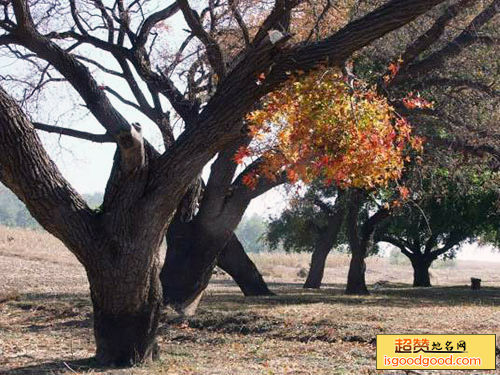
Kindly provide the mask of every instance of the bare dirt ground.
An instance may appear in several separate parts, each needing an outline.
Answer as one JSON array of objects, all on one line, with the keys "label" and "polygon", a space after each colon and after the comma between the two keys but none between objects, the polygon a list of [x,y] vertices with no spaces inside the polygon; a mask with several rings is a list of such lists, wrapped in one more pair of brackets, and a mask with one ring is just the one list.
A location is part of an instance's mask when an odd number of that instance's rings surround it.
[{"label": "bare dirt ground", "polygon": [[[126,369],[104,369],[95,367],[91,358],[94,351],[91,307],[85,273],[74,257],[55,238],[43,233],[0,227],[0,375],[96,374],[119,375],[172,374],[380,374],[375,369],[375,335],[382,333],[497,333],[497,346],[500,346],[500,275],[498,263],[459,262],[453,267],[440,267],[431,271],[434,287],[430,289],[410,288],[411,270],[407,264],[392,265],[386,258],[369,259],[367,278],[373,294],[366,297],[350,297],[343,294],[348,262],[348,256],[335,254],[328,261],[324,286],[319,292],[301,289],[308,262],[308,254],[261,254],[253,257],[277,296],[258,298],[244,298],[229,278],[223,275],[215,277],[202,301],[197,315],[189,320],[179,319],[171,310],[165,309],[160,330],[161,360],[153,365]],[[483,278],[482,291],[471,291],[467,286],[471,276]],[[441,372],[419,371],[410,374],[437,374]],[[492,374],[496,371],[482,371],[475,373]],[[402,374],[391,370],[391,375]],[[470,372],[452,371],[457,374]]]}]

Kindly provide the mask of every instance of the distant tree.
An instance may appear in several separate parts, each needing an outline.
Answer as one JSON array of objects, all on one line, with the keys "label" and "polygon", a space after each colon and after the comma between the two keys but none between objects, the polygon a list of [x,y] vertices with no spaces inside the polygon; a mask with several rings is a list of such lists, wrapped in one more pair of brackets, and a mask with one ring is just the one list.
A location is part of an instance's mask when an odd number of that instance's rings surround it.
[{"label": "distant tree", "polygon": [[347,202],[347,210],[345,222],[345,231],[351,254],[351,258],[346,287],[346,294],[357,295],[364,295],[369,294],[365,279],[366,269],[365,259],[371,253],[378,250],[374,236],[377,226],[384,222],[390,214],[389,208],[382,206],[371,200],[369,195],[366,191],[358,190],[351,190]]},{"label": "distant tree", "polygon": [[379,241],[385,241],[399,248],[401,252],[410,259],[414,272],[413,287],[430,287],[429,267],[438,257],[453,258],[464,243],[480,239],[484,241],[496,241],[500,227],[499,194],[499,173],[472,166],[467,166],[457,170],[450,170],[444,167],[433,170],[426,169],[426,174],[412,190],[411,199],[404,205],[392,211],[391,215],[377,231],[375,238]]},{"label": "distant tree", "polygon": [[327,257],[332,248],[343,241],[338,241],[338,236],[340,232],[345,212],[345,206],[344,191],[337,189],[334,185],[326,186],[319,181],[310,186],[304,196],[292,200],[290,206],[277,217],[272,218],[268,225],[266,240],[271,249],[283,248],[286,252],[312,252],[311,264],[304,288],[319,288],[322,280]]},{"label": "distant tree", "polygon": [[104,194],[100,192],[94,192],[96,193],[88,194],[83,194],[83,197],[89,206],[95,209],[102,205],[104,197]]},{"label": "distant tree", "polygon": [[40,228],[39,224],[36,221],[30,214],[28,210],[23,206],[19,211],[18,210],[16,216],[15,221],[15,225],[16,227],[29,228]]},{"label": "distant tree", "polygon": [[[41,229],[41,227],[26,207],[24,203],[2,184],[0,184],[0,225],[25,228],[32,228]],[[92,194],[82,194],[83,197],[90,207],[97,208],[102,204],[103,197],[102,193],[97,192]]]}]

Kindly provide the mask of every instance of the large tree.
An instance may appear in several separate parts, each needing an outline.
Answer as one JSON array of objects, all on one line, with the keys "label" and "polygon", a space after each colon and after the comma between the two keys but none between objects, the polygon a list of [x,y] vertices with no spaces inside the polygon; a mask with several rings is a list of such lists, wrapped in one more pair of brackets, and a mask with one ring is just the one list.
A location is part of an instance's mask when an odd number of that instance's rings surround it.
[{"label": "large tree", "polygon": [[[262,180],[256,188],[252,190],[243,183],[245,175],[257,166],[257,162],[244,169],[235,180],[234,175],[238,167],[234,159],[237,148],[231,147],[220,153],[211,167],[211,174],[205,187],[200,180],[191,187],[189,193],[185,195],[167,232],[167,251],[164,265],[161,274],[164,302],[171,305],[182,314],[193,314],[202,295],[209,282],[213,270],[218,261],[218,257],[222,254],[220,266],[234,278],[246,295],[271,294],[261,279],[255,267],[237,241],[234,231],[239,223],[252,199],[264,193],[282,182],[280,177],[276,181]],[[244,262],[235,267],[243,258]],[[251,285],[245,283],[253,281]],[[247,278],[242,277],[246,274]]]},{"label": "large tree", "polygon": [[[244,126],[243,118],[264,95],[276,89],[289,78],[288,73],[299,70],[307,72],[319,64],[340,65],[354,52],[387,33],[412,21],[444,0],[391,0],[319,41],[294,44],[287,31],[301,0],[266,2],[209,1],[196,11],[187,0],[180,0],[154,10],[148,1],[80,2],[52,2],[13,0],[2,3],[0,44],[4,50],[33,67],[37,73],[29,84],[37,89],[64,79],[106,132],[98,135],[36,121],[38,113],[30,112],[30,119],[3,88],[0,93],[0,180],[19,197],[42,226],[61,240],[85,267],[89,280],[94,313],[94,329],[99,363],[125,365],[154,358],[162,294],[159,279],[159,249],[164,233],[188,187],[198,176],[205,165],[219,152],[240,142]],[[42,146],[35,128],[92,140],[115,142],[117,149],[103,204],[99,210],[92,210],[61,174]],[[107,95],[128,104],[147,118],[161,131],[166,151],[158,151],[142,135],[143,126],[129,121],[127,112],[119,112]],[[183,21],[174,25],[176,30],[188,29],[187,37],[174,53],[164,53],[172,39],[166,19],[181,14]],[[131,91],[130,99],[108,86],[100,84],[90,68],[123,81]],[[17,90],[8,81],[22,72],[10,72],[3,86],[10,88],[11,94],[27,99],[31,90]],[[176,138],[167,107],[184,122],[180,134]],[[221,48],[225,40],[238,40],[231,51]],[[244,10],[248,18],[260,20],[255,27],[247,28]],[[93,59],[91,50],[106,58]]]}]

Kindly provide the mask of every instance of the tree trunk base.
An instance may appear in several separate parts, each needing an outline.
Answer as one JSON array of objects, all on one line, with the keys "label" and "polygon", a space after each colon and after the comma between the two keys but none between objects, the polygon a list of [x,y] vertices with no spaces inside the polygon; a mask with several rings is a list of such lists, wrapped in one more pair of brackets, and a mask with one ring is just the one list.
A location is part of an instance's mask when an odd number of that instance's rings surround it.
[{"label": "tree trunk base", "polygon": [[202,297],[204,293],[204,289],[190,302],[178,303],[174,302],[170,302],[170,306],[181,316],[186,317],[190,317],[195,315],[197,308]]},{"label": "tree trunk base", "polygon": [[326,250],[322,248],[315,250],[312,255],[311,259],[311,263],[307,278],[302,288],[309,289],[320,289],[324,273],[325,263],[326,265],[326,259],[330,250],[330,246]]},{"label": "tree trunk base", "polygon": [[353,255],[351,258],[350,266],[348,274],[348,278],[347,283],[345,294],[350,295],[369,295],[369,292],[367,288],[365,278],[366,266],[364,256]]},{"label": "tree trunk base", "polygon": [[366,287],[361,287],[359,288],[346,288],[345,294],[348,295],[360,295],[358,296],[367,295],[371,295]]},{"label": "tree trunk base", "polygon": [[159,350],[155,339],[159,321],[160,311],[160,302],[153,307],[148,309],[140,313],[124,314],[111,314],[100,311],[100,309],[94,306],[94,331],[96,344],[97,348],[96,353],[96,360],[100,365],[105,366],[127,367],[139,363],[150,362],[157,359],[159,355]]},{"label": "tree trunk base", "polygon": [[244,292],[243,291],[245,297],[249,297],[268,296],[275,296],[276,294],[268,289],[267,286],[264,288],[257,288],[249,289],[251,288],[246,288]]},{"label": "tree trunk base", "polygon": [[425,282],[423,283],[415,281],[414,280],[413,287],[424,287],[428,288],[433,286],[432,285],[430,282],[426,283]]},{"label": "tree trunk base", "polygon": [[303,288],[306,289],[320,289],[321,285],[321,281],[320,283],[313,282],[309,282],[309,280],[308,280],[304,283]]},{"label": "tree trunk base", "polygon": [[414,270],[414,274],[413,287],[431,287],[430,276],[429,269],[431,262],[427,261],[428,262],[420,261],[413,261],[412,264]]}]

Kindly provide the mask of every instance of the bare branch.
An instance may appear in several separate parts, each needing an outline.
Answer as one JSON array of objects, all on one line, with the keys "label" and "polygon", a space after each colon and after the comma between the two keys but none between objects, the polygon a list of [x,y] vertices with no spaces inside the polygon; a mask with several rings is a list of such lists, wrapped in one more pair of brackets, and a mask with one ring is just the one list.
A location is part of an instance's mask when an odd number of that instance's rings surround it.
[{"label": "bare branch", "polygon": [[99,143],[114,143],[115,141],[111,135],[107,134],[98,134],[90,133],[68,128],[45,124],[37,122],[33,122],[33,125],[36,129],[51,133],[73,137],[94,142]]},{"label": "bare branch", "polygon": [[114,41],[114,25],[112,17],[110,15],[101,0],[94,0],[94,2],[96,6],[101,12],[102,17],[105,25],[108,30],[108,43],[113,43]]},{"label": "bare branch", "polygon": [[204,45],[207,51],[207,56],[214,71],[218,75],[220,80],[226,76],[226,68],[224,55],[221,48],[213,37],[205,31],[197,14],[189,5],[188,0],[178,0],[177,3],[178,3],[186,21],[193,33]]},{"label": "bare branch", "polygon": [[23,46],[33,52],[40,58],[45,60],[57,69],[68,81],[81,96],[88,108],[101,124],[114,138],[121,148],[123,161],[122,165],[124,169],[132,170],[144,164],[144,146],[141,132],[130,124],[112,105],[104,92],[86,67],[75,57],[50,40],[39,34],[34,28],[25,1],[21,0],[13,0],[13,6],[16,12],[16,20],[23,26],[11,34],[16,37],[16,43]]},{"label": "bare branch", "polygon": [[305,40],[310,41],[315,33],[319,36],[319,32],[318,32],[320,24],[328,13],[332,7],[332,1],[334,0],[326,0],[326,4],[321,13],[316,19],[314,27],[311,30],[307,38]]},{"label": "bare branch", "polygon": [[72,17],[74,22],[80,32],[84,35],[88,35],[88,33],[86,29],[83,26],[80,20],[77,9],[76,8],[75,0],[69,0],[71,12]]},{"label": "bare branch", "polygon": [[157,12],[150,15],[144,22],[140,28],[136,41],[135,48],[142,48],[146,43],[149,35],[154,26],[158,23],[173,16],[180,8],[178,2],[174,2],[174,3],[167,7]]},{"label": "bare branch", "polygon": [[110,93],[111,94],[123,103],[132,107],[142,112],[142,107],[135,103],[125,98],[121,95],[115,90],[108,86],[102,86],[102,89],[105,91]]},{"label": "bare branch", "polygon": [[273,29],[283,32],[288,32],[290,25],[290,17],[292,9],[298,5],[303,0],[276,0],[275,4],[273,9],[269,15],[264,21],[261,26],[254,38],[252,43],[255,47],[262,43],[267,36],[269,31]]},{"label": "bare branch", "polygon": [[409,258],[413,258],[415,256],[405,244],[397,239],[394,238],[386,235],[382,235],[378,240],[381,242],[386,242],[391,244],[399,248],[401,252]]},{"label": "bare branch", "polygon": [[250,38],[248,28],[240,12],[237,7],[236,0],[228,0],[229,5],[231,9],[231,11],[241,30],[245,43],[246,46],[250,45]]},{"label": "bare branch", "polygon": [[108,74],[120,77],[120,78],[124,78],[124,74],[114,70],[107,68],[103,65],[96,61],[87,57],[79,55],[74,55],[77,59],[81,60],[96,66],[98,68],[102,71]]}]

